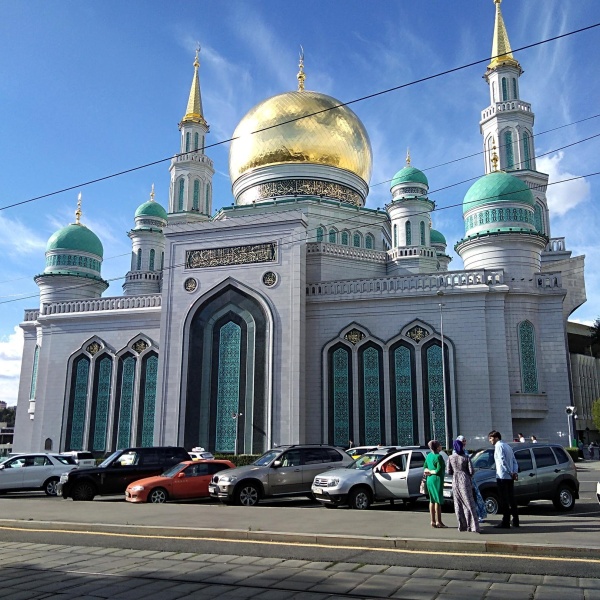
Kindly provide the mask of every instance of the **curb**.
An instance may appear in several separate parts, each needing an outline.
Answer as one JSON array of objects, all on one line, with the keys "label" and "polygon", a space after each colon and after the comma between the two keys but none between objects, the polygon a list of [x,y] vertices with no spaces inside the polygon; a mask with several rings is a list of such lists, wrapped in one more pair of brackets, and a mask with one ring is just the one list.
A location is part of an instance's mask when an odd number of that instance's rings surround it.
[{"label": "curb", "polygon": [[28,530],[57,531],[67,531],[91,535],[95,534],[152,538],[161,537],[188,539],[215,539],[226,541],[312,545],[339,547],[422,552],[491,554],[565,558],[600,559],[600,548],[580,547],[566,547],[554,544],[527,544],[480,540],[449,540],[425,538],[404,538],[365,536],[357,536],[346,534],[314,534],[210,528],[169,527],[69,522],[0,519],[0,528],[16,528]]}]

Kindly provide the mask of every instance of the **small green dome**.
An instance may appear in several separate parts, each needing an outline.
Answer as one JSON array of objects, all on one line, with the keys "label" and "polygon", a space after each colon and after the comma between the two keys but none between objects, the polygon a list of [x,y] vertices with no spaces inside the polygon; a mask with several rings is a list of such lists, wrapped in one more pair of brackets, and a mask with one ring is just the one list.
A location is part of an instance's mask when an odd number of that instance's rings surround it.
[{"label": "small green dome", "polygon": [[80,224],[70,224],[56,232],[49,238],[46,248],[46,252],[57,250],[67,250],[84,252],[96,255],[103,258],[103,247],[99,238],[89,229],[85,226]]},{"label": "small green dome", "polygon": [[531,191],[525,183],[516,177],[507,173],[498,171],[490,173],[477,180],[471,187],[465,195],[463,203],[463,214],[475,208],[486,205],[495,204],[500,202],[521,203],[533,207],[535,206],[535,199]]},{"label": "small green dome", "polygon": [[431,244],[440,244],[447,245],[446,239],[442,233],[436,230],[432,229],[430,231],[430,240]]},{"label": "small green dome", "polygon": [[155,217],[166,220],[168,220],[167,212],[160,204],[153,200],[149,200],[142,204],[138,207],[135,213],[135,217],[140,217],[144,216]]},{"label": "small green dome", "polygon": [[406,166],[396,173],[391,183],[391,188],[392,188],[399,184],[406,183],[419,183],[428,186],[428,182],[427,178],[423,172],[416,168],[412,167]]}]

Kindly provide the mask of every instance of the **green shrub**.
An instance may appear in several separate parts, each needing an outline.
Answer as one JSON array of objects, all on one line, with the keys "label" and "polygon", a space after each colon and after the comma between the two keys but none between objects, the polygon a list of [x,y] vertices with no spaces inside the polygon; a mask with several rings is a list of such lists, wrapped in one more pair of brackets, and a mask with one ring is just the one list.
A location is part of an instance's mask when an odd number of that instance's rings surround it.
[{"label": "green shrub", "polygon": [[570,455],[574,462],[578,462],[580,459],[579,453],[579,449],[576,447],[564,447],[565,451]]},{"label": "green shrub", "polygon": [[229,460],[237,466],[245,466],[251,464],[258,459],[262,455],[249,455],[245,454],[241,455],[226,454],[222,454],[214,453],[215,459],[225,460]]}]

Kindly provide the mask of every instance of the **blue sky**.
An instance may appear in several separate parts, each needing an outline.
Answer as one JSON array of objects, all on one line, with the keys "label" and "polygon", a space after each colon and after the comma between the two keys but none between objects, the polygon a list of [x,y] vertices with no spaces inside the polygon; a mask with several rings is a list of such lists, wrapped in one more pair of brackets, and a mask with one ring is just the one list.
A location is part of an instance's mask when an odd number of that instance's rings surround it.
[{"label": "blue sky", "polygon": [[[305,47],[306,87],[347,101],[486,57],[491,53],[494,7],[492,0],[372,1],[310,0],[300,3],[276,1],[171,1],[142,0],[97,2],[18,0],[0,3],[0,207],[173,155],[178,151],[178,123],[184,113],[193,71],[194,48],[198,40],[202,46],[200,75],[205,116],[211,127],[208,144],[229,138],[241,118],[253,105],[272,95],[295,89],[299,46]],[[83,192],[83,221],[104,243],[103,277],[119,278],[128,271],[131,246],[126,233],[132,226],[135,208],[147,199],[153,182],[157,200],[167,207],[169,175],[166,163],[0,212],[0,399],[15,403],[22,341],[17,327],[25,309],[36,306],[37,287],[31,278],[44,269],[44,247],[52,232],[74,220],[77,192]],[[460,203],[470,184],[437,190],[483,174],[483,159],[477,156],[437,168],[442,163],[480,152],[479,112],[490,103],[482,65],[352,105],[370,133],[375,163],[367,207],[382,207],[389,198],[389,180],[403,164],[408,145],[415,165],[429,177],[431,196],[439,208]],[[600,28],[516,54],[524,69],[520,87],[522,99],[532,103],[537,134],[599,113],[600,75],[596,60],[600,38]],[[596,243],[600,222],[594,199],[599,199],[600,176],[548,188],[553,237],[566,236],[568,250],[586,255],[587,302],[572,318],[590,322],[600,314],[600,252]],[[600,21],[600,3],[596,0],[504,0],[502,9],[513,49]],[[600,132],[600,117],[536,137],[536,154],[551,153],[537,162],[538,170],[551,173],[551,181],[600,171],[600,137],[557,152],[560,147]],[[213,209],[232,204],[227,158],[227,143],[207,151],[215,164]],[[444,233],[451,248],[464,232],[460,207],[434,212],[434,227]],[[122,281],[115,281],[104,295],[120,295]],[[452,269],[463,268],[460,259],[453,253]]]}]

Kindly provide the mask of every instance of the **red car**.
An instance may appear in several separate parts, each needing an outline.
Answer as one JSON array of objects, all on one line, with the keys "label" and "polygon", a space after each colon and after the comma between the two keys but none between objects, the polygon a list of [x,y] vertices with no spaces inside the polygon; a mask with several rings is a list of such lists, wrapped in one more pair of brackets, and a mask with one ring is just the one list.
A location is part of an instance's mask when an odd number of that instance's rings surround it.
[{"label": "red car", "polygon": [[209,496],[208,485],[215,473],[236,467],[230,460],[208,460],[184,461],[170,468],[158,476],[141,479],[131,483],[127,488],[125,494],[125,499],[130,502],[138,502],[163,503],[168,500],[200,498]]}]

